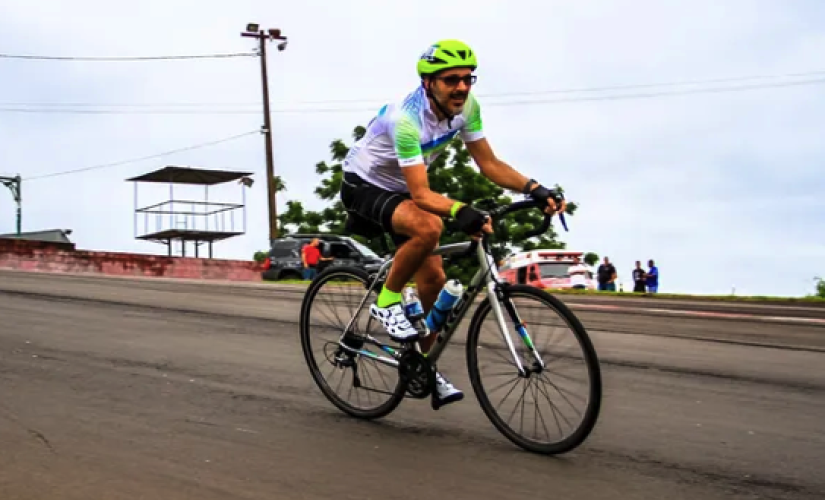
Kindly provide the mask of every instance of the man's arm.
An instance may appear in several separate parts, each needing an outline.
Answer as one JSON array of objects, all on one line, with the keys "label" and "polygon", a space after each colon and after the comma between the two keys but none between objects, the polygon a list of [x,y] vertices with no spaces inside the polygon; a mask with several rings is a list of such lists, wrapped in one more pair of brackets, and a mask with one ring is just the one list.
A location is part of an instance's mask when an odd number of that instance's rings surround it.
[{"label": "man's arm", "polygon": [[401,168],[406,180],[408,188],[414,202],[424,210],[443,217],[454,215],[450,212],[457,202],[431,190],[429,184],[426,165],[424,163],[420,142],[420,131],[414,118],[402,113],[396,119],[393,124],[391,133],[394,141],[396,153]]},{"label": "man's arm", "polygon": [[431,190],[429,184],[426,166],[423,163],[412,166],[403,167],[402,170],[405,176],[409,190],[413,200],[418,206],[424,210],[443,217],[453,216],[452,209],[456,201],[442,195]]},{"label": "man's arm", "polygon": [[[480,105],[475,97],[471,92],[465,106],[466,122],[462,130],[462,138],[475,162],[484,176],[501,187],[517,192],[522,193],[529,178],[521,174],[503,161],[496,157],[484,133]],[[532,182],[530,189],[535,188],[538,184]]]},{"label": "man's arm", "polygon": [[[517,192],[522,193],[529,178],[520,173],[505,162],[497,158],[486,138],[482,138],[476,141],[466,143],[467,148],[483,175],[490,180],[501,187]],[[531,183],[530,189],[536,187],[538,183]]]}]

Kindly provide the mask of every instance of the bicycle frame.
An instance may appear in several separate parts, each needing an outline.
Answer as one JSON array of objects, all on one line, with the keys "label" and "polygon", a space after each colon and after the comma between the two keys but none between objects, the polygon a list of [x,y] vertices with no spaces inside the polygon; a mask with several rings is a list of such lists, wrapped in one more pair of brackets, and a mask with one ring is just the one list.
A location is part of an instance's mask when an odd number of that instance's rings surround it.
[{"label": "bicycle frame", "polygon": [[[526,372],[520,358],[517,353],[508,329],[500,302],[504,302],[507,311],[514,321],[518,333],[522,340],[532,352],[537,362],[544,368],[544,364],[515,308],[503,291],[498,268],[490,251],[487,241],[487,234],[476,246],[475,251],[480,267],[461,296],[448,315],[444,325],[437,334],[437,338],[426,358],[434,365],[446,349],[457,329],[485,285],[491,306],[498,323],[500,332],[512,356],[521,376],[526,376]],[[339,345],[349,352],[366,356],[376,361],[396,368],[399,363],[397,359],[402,354],[397,350],[383,344],[367,333],[365,340],[378,347],[393,357],[387,357],[362,349],[357,349],[347,346],[343,342],[344,337],[364,309],[370,290],[384,278],[395,259],[391,256],[380,268],[361,301],[357,310],[346,327],[339,340]],[[466,254],[474,242],[467,242],[441,245],[433,251],[432,255],[448,256]],[[485,282],[486,275],[490,277]]]}]

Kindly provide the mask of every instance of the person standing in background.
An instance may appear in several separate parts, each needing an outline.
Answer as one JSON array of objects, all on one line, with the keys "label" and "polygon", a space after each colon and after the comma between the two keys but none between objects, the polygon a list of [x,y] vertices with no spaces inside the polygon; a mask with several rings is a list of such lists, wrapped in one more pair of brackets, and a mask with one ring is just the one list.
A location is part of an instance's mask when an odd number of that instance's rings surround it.
[{"label": "person standing in background", "polygon": [[598,289],[604,291],[615,291],[616,289],[615,281],[617,277],[616,269],[610,262],[608,257],[604,257],[604,260],[597,270]]},{"label": "person standing in background", "polygon": [[650,293],[657,293],[659,284],[659,273],[658,269],[655,265],[654,261],[651,258],[648,263],[649,269],[647,273],[646,278],[647,291]]},{"label": "person standing in background", "polygon": [[319,247],[319,240],[315,237],[311,242],[303,247],[301,253],[303,268],[303,276],[304,280],[311,280],[315,277],[317,269],[316,270],[321,255]]},{"label": "person standing in background", "polygon": [[633,283],[634,281],[634,286],[633,293],[645,293],[646,289],[646,273],[642,267],[640,261],[636,261],[636,266],[632,273]]}]

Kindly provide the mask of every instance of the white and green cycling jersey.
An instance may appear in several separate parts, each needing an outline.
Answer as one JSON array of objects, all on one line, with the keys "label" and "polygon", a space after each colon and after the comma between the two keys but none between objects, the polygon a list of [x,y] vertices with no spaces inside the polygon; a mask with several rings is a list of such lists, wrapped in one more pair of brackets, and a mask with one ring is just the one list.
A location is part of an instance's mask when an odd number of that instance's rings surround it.
[{"label": "white and green cycling jersey", "polygon": [[424,89],[420,87],[398,103],[387,104],[380,109],[377,115],[368,125],[365,135],[353,145],[342,165],[344,172],[354,172],[363,179],[381,188],[395,192],[409,192],[401,168],[423,163],[428,166],[440,155],[458,134],[466,144],[484,138],[479,104],[471,92],[468,96],[462,114],[453,118],[449,127],[446,120],[439,121],[428,100]]}]

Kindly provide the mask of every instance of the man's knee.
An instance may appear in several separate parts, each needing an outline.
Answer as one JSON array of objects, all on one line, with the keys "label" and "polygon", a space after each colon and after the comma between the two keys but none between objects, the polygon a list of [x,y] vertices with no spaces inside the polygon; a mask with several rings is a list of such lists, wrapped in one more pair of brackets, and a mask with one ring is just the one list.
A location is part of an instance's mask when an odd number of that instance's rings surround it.
[{"label": "man's knee", "polygon": [[393,227],[400,233],[410,237],[422,240],[429,246],[435,247],[438,243],[444,228],[443,221],[436,215],[422,210],[415,205],[413,201],[407,200],[398,206],[393,215]]}]

